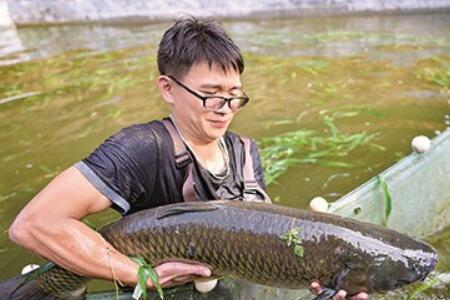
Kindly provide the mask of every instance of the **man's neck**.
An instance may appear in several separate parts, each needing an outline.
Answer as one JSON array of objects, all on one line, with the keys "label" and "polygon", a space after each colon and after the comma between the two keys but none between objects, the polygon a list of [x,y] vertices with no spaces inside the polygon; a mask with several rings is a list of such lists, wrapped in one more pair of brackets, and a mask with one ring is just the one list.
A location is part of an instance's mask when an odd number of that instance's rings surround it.
[{"label": "man's neck", "polygon": [[211,163],[215,162],[223,164],[222,152],[219,146],[220,141],[219,139],[211,140],[203,140],[199,139],[192,134],[190,132],[184,125],[183,123],[176,120],[173,115],[170,116],[176,127],[183,139],[188,145],[195,154],[197,158],[202,162],[207,162]]}]

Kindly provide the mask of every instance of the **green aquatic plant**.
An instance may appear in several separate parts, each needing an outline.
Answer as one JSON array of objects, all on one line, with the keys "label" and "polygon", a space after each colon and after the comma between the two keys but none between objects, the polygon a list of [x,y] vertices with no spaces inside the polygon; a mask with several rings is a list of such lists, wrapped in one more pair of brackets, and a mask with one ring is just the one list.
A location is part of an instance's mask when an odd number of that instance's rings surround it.
[{"label": "green aquatic plant", "polygon": [[356,32],[348,31],[336,30],[338,31],[334,31],[322,32],[305,36],[305,39],[313,41],[317,43],[325,43],[333,41],[339,41],[346,40],[359,39],[367,35],[366,33],[362,32]]},{"label": "green aquatic plant", "polygon": [[415,287],[409,294],[406,299],[407,300],[411,300],[417,298],[418,295],[423,292],[432,288],[441,283],[441,282],[437,276],[430,275],[424,282],[422,282]]},{"label": "green aquatic plant", "polygon": [[86,218],[84,218],[80,221],[83,223],[87,226],[95,231],[98,231],[98,227],[92,222]]},{"label": "green aquatic plant", "polygon": [[[128,49],[105,53],[93,54],[85,50],[76,50],[53,56],[44,60],[23,63],[15,66],[4,67],[2,76],[6,83],[0,87],[0,104],[18,100],[24,100],[28,103],[66,99],[82,101],[94,101],[98,102],[110,99],[112,95],[123,94],[137,89],[148,83],[148,70],[152,70],[155,61],[145,56],[132,57],[134,53],[140,49]],[[117,113],[112,117],[118,117]]]},{"label": "green aquatic plant", "polygon": [[385,207],[384,212],[382,223],[385,227],[386,226],[392,211],[392,197],[387,184],[383,178],[382,179],[381,175],[377,175],[377,181],[383,192],[384,206]]},{"label": "green aquatic plant", "polygon": [[293,227],[282,235],[279,237],[283,240],[286,241],[286,245],[289,247],[293,247],[294,255],[301,257],[303,257],[304,253],[304,249],[302,245],[302,239],[298,237],[299,231],[300,233],[301,228],[297,227]]},{"label": "green aquatic plant", "polygon": [[447,67],[439,68],[424,68],[421,72],[417,74],[417,78],[422,79],[423,79],[428,82],[436,85],[442,87],[440,88],[445,88],[449,89],[450,87],[450,68],[448,65]]},{"label": "green aquatic plant", "polygon": [[309,61],[303,62],[299,62],[295,65],[299,67],[302,69],[302,70],[314,76],[317,76],[328,67],[329,63],[325,61],[321,60],[311,60]]},{"label": "green aquatic plant", "polygon": [[13,197],[16,196],[17,192],[14,192],[10,193],[6,195],[2,196],[4,195],[0,195],[0,202],[1,202],[8,199]]},{"label": "green aquatic plant", "polygon": [[164,299],[163,291],[159,281],[158,275],[156,271],[143,257],[139,256],[132,256],[131,259],[139,265],[138,272],[138,284],[133,295],[138,297],[134,299],[139,299],[142,294],[143,299],[145,300],[148,298],[147,289],[147,281],[150,279],[154,285],[161,299]]},{"label": "green aquatic plant", "polygon": [[324,125],[328,128],[325,134],[317,132],[313,130],[306,130],[302,129],[285,133],[272,137],[264,138],[258,142],[263,166],[265,170],[265,176],[267,184],[271,184],[291,167],[302,164],[319,164],[326,167],[351,168],[356,165],[341,160],[346,157],[354,150],[359,147],[364,146],[375,149],[384,150],[384,148],[372,142],[376,135],[364,132],[348,133],[341,132],[334,123],[334,117],[326,115],[323,118]]},{"label": "green aquatic plant", "polygon": [[46,165],[41,164],[37,167],[46,174],[43,176],[46,178],[52,178],[54,177],[61,172],[60,168],[59,167],[54,170],[53,170],[49,167]]},{"label": "green aquatic plant", "polygon": [[399,151],[396,151],[395,153],[395,157],[396,161],[399,161],[406,157],[406,156],[403,152]]},{"label": "green aquatic plant", "polygon": [[312,94],[323,97],[328,97],[337,94],[338,90],[336,86],[333,83],[329,82],[318,81],[311,84],[312,89],[311,92]]}]

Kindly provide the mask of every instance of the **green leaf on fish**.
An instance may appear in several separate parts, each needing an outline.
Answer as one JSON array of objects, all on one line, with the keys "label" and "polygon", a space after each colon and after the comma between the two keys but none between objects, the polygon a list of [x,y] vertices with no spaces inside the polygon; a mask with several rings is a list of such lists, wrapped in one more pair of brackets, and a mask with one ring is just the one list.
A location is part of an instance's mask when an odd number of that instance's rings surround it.
[{"label": "green leaf on fish", "polygon": [[301,257],[303,257],[304,253],[304,249],[302,245],[302,240],[298,236],[299,233],[301,229],[298,227],[293,227],[285,233],[280,236],[282,240],[286,241],[286,245],[289,247],[293,246],[294,255]]},{"label": "green leaf on fish", "polygon": [[156,271],[143,257],[139,256],[133,256],[129,258],[131,259],[139,265],[138,271],[137,276],[138,274],[138,284],[143,293],[142,295],[144,300],[147,300],[147,282],[149,278],[154,285],[161,299],[164,299],[163,291],[159,281],[158,275]]},{"label": "green leaf on fish", "polygon": [[294,253],[296,256],[303,257],[304,251],[304,250],[303,246],[299,245],[295,245],[294,248]]}]

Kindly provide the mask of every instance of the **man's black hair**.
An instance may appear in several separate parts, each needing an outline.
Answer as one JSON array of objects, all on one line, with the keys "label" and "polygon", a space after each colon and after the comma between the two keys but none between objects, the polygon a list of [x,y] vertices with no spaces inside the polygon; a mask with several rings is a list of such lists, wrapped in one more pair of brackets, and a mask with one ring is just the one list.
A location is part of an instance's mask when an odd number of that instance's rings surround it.
[{"label": "man's black hair", "polygon": [[222,68],[225,73],[231,68],[241,74],[244,69],[244,64],[242,56],[239,49],[226,33],[220,23],[214,19],[206,18],[196,18],[192,16],[188,16],[177,20],[174,25],[165,32],[159,45],[157,59],[159,72],[163,75],[171,75],[180,79],[188,72],[192,65],[204,61],[211,65],[216,64]]}]

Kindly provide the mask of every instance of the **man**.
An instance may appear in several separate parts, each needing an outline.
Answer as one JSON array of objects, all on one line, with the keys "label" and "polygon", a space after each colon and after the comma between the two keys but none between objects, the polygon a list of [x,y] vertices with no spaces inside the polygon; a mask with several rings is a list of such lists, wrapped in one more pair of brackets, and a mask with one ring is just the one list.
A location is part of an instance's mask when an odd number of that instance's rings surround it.
[{"label": "man", "polygon": [[[17,217],[10,229],[10,236],[13,241],[67,269],[86,276],[118,281],[129,286],[136,286],[138,265],[126,256],[118,252],[98,234],[80,221],[83,217],[112,207],[125,214],[148,208],[171,203],[212,199],[244,199],[270,201],[264,191],[263,171],[255,143],[228,132],[228,128],[234,116],[249,100],[243,91],[240,76],[244,68],[244,62],[238,48],[216,21],[190,18],[178,20],[164,35],[158,48],[158,66],[160,74],[156,82],[161,96],[171,107],[172,115],[166,120],[131,126],[110,137],[89,156],[61,173],[30,202]],[[161,286],[169,286],[183,284],[199,276],[208,277],[212,273],[205,265],[171,262],[156,266]],[[250,179],[254,183],[251,188],[244,184],[246,165],[245,161],[251,161]],[[317,282],[310,285],[316,293],[321,291]],[[338,298],[345,299],[345,292],[341,291]],[[364,293],[359,299],[366,298]],[[149,288],[154,285],[149,281]]]}]

